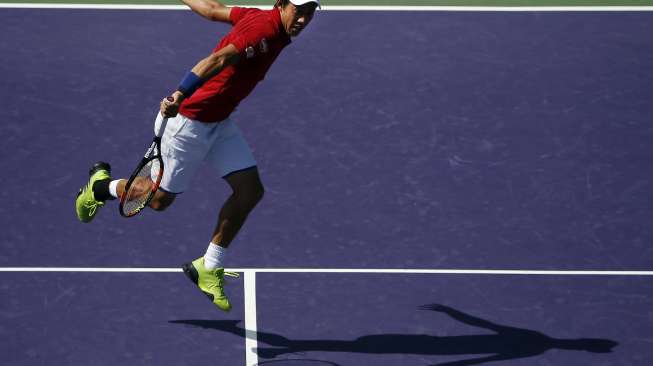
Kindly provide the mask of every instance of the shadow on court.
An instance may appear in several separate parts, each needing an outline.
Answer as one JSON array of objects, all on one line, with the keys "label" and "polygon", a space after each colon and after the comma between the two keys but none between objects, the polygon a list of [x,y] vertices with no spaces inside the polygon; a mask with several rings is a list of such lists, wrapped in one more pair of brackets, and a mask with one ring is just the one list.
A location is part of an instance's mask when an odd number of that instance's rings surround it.
[{"label": "shadow on court", "polygon": [[[465,324],[493,331],[497,334],[484,335],[442,336],[399,334],[388,334],[366,335],[353,340],[293,340],[274,333],[257,332],[258,341],[273,347],[267,348],[258,348],[257,353],[260,358],[271,359],[283,354],[309,351],[384,354],[451,355],[476,355],[481,354],[490,356],[477,357],[450,362],[441,363],[431,366],[460,366],[481,364],[487,362],[516,359],[538,356],[551,349],[557,349],[598,353],[610,353],[618,343],[612,340],[584,338],[576,339],[561,339],[550,337],[537,331],[496,324],[470,315],[440,304],[431,304],[420,307],[420,309],[443,313]],[[246,330],[238,326],[239,320],[214,321],[210,320],[177,320],[170,323],[191,325],[230,333],[246,338]]]}]

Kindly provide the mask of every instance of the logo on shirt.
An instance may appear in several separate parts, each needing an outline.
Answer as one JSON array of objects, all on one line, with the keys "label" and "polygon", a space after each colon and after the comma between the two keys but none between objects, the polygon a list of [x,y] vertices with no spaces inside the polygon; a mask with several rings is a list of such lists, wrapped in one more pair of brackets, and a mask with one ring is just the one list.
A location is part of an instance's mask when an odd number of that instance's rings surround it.
[{"label": "logo on shirt", "polygon": [[267,53],[269,50],[268,44],[266,39],[264,38],[260,41],[259,48],[260,52],[263,53]]},{"label": "logo on shirt", "polygon": [[250,46],[246,47],[245,52],[246,58],[249,59],[253,58],[257,53],[264,54],[269,52],[269,46],[267,41],[264,37],[256,46]]},{"label": "logo on shirt", "polygon": [[255,56],[255,51],[253,47],[251,46],[247,46],[245,50],[246,58],[249,59]]}]

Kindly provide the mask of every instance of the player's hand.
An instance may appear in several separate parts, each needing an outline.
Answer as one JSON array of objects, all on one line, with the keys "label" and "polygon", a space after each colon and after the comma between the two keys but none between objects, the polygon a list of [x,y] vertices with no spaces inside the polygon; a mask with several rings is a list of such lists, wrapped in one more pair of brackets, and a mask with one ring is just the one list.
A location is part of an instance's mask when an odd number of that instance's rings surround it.
[{"label": "player's hand", "polygon": [[160,104],[160,111],[163,117],[170,118],[176,116],[179,110],[180,105],[184,99],[183,93],[176,91],[170,96],[163,99]]}]

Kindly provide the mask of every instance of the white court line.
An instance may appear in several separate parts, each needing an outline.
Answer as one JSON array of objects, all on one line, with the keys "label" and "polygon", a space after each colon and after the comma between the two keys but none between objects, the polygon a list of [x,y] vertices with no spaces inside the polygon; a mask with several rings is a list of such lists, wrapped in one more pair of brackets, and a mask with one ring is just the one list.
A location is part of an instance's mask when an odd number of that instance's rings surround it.
[{"label": "white court line", "polygon": [[258,363],[258,359],[256,351],[257,345],[257,323],[256,300],[256,272],[250,271],[244,273],[244,283],[245,329],[245,342],[246,362],[246,366],[256,366]]},{"label": "white court line", "polygon": [[[643,11],[653,11],[653,6],[332,6],[324,5],[321,10],[326,11],[431,11],[480,12],[531,12],[535,11],[552,12],[601,12],[632,11],[636,12]],[[124,4],[58,4],[14,3],[0,3],[0,8],[45,9],[87,9],[110,10],[190,10],[186,5],[146,5]],[[257,7],[263,9],[269,9],[273,6],[267,5],[240,5],[248,7]]]},{"label": "white court line", "polygon": [[[489,269],[379,269],[331,268],[229,268],[228,271],[247,273],[357,273],[380,274],[461,274],[484,275],[550,275],[573,276],[653,276],[653,271],[631,271],[609,270],[515,270]],[[0,267],[0,272],[94,272],[117,273],[171,273],[182,272],[181,268],[138,268],[116,267]]]},{"label": "white court line", "polygon": [[429,11],[452,12],[526,12],[541,11],[552,12],[591,11],[595,12],[616,11],[653,11],[653,6],[328,6],[324,5],[321,10],[334,11]]},{"label": "white court line", "polygon": [[[653,271],[599,271],[561,270],[472,270],[450,269],[369,269],[297,268],[232,268],[228,271],[244,273],[245,346],[246,360],[246,366],[254,366],[258,365],[257,346],[256,273],[336,273],[381,274],[471,274],[494,275],[582,275],[609,276],[653,276]],[[179,268],[141,268],[61,267],[0,267],[0,272],[87,272],[110,273],[176,273],[183,271]]]}]

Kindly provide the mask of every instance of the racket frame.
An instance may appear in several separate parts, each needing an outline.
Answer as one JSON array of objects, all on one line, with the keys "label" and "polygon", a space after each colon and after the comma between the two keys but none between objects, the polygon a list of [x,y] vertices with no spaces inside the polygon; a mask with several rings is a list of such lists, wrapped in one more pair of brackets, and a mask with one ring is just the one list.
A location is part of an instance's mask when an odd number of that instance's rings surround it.
[{"label": "racket frame", "polygon": [[[165,169],[161,153],[161,139],[167,123],[167,118],[163,118],[160,127],[155,136],[150,146],[136,168],[131,175],[126,184],[123,192],[120,197],[119,210],[120,215],[127,218],[134,216],[140,212],[149,205],[160,185],[162,178]],[[157,178],[148,194],[147,198],[136,210],[129,212],[125,212],[124,205],[127,198],[127,194],[137,177],[139,177],[139,173],[142,168],[153,160],[158,160],[159,164],[159,170]]]}]

